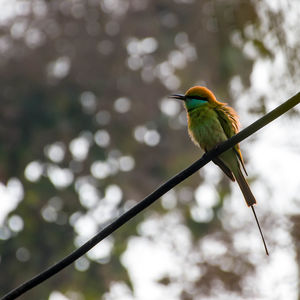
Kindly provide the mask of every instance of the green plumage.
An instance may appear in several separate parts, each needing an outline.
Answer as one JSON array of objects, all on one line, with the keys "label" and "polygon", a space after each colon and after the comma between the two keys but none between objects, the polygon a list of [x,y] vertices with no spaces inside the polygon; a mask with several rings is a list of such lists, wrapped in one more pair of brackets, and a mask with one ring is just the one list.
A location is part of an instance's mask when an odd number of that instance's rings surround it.
[{"label": "green plumage", "polygon": [[186,107],[188,112],[188,131],[191,138],[195,144],[199,146],[206,151],[210,150],[220,143],[227,139],[225,132],[219,120],[217,112],[215,110],[208,107],[208,104],[203,104],[197,108],[195,108],[189,112],[188,109],[188,103],[186,103]]},{"label": "green plumage", "polygon": [[[188,131],[191,138],[194,143],[205,151],[208,151],[214,148],[219,144],[225,141],[237,133],[239,129],[239,122],[237,114],[234,110],[225,103],[218,101],[210,90],[204,87],[196,86],[191,88],[183,95],[179,94],[175,94],[169,97],[184,101],[185,107],[187,111],[188,125]],[[256,200],[252,193],[246,180],[241,170],[241,165],[247,175],[239,145],[236,145],[213,159],[213,162],[219,166],[232,181],[237,181],[246,201],[247,205],[251,207],[257,223],[264,245],[267,256],[268,251],[253,205],[256,204]]]},{"label": "green plumage", "polygon": [[[239,129],[239,124],[238,117],[235,111],[225,103],[219,102],[209,90],[203,87],[196,87],[189,89],[185,95],[185,107],[187,111],[188,121],[188,131],[192,140],[196,145],[201,147],[204,151],[208,151],[212,149],[237,133]],[[239,145],[236,145],[213,160],[224,172],[232,181],[237,180],[248,206],[250,206],[256,203],[256,201],[241,171],[241,165],[247,175]]]}]

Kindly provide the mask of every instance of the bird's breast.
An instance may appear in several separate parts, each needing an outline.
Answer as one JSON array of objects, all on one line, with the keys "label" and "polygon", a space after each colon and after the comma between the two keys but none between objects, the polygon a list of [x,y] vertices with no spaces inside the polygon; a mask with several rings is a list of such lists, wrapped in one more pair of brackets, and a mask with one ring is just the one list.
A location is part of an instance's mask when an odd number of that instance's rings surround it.
[{"label": "bird's breast", "polygon": [[218,144],[226,140],[227,138],[225,133],[219,121],[217,113],[212,108],[206,107],[199,107],[201,108],[194,109],[188,113],[188,128],[189,134],[194,143],[199,146],[204,150],[207,151],[213,148]]}]

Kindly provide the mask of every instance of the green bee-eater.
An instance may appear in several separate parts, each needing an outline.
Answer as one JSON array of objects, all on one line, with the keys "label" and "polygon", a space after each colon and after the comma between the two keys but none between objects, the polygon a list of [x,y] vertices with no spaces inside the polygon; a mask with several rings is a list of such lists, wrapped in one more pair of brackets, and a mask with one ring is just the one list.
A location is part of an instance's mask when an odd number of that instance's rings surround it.
[{"label": "green bee-eater", "polygon": [[[188,131],[191,138],[194,143],[205,151],[208,151],[214,148],[219,144],[225,141],[237,133],[239,129],[239,123],[238,116],[234,109],[230,107],[225,103],[218,101],[212,92],[207,88],[199,86],[189,88],[185,95],[177,94],[170,96],[171,98],[183,100],[187,112],[188,122]],[[219,155],[212,161],[219,166],[232,181],[236,180],[245,198],[247,205],[251,207],[258,225],[264,244],[267,255],[268,251],[255,213],[253,206],[257,202],[250,189],[248,184],[242,172],[241,166],[247,176],[242,155],[238,143],[235,146]]]}]

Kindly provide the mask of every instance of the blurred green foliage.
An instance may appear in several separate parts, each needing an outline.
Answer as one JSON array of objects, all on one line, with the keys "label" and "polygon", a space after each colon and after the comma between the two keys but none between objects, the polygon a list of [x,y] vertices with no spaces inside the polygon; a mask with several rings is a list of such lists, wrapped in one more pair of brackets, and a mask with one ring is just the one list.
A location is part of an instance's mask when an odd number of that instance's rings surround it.
[{"label": "blurred green foliage", "polygon": [[[16,13],[1,24],[0,51],[1,55],[0,68],[0,178],[4,190],[13,177],[21,182],[24,195],[21,202],[5,216],[0,229],[0,290],[5,293],[62,258],[125,209],[148,194],[162,182],[199,157],[200,153],[190,142],[186,133],[184,111],[164,98],[170,93],[184,90],[196,83],[205,84],[221,96],[228,99],[228,83],[237,73],[248,84],[252,63],[232,41],[232,35],[237,33],[243,38],[245,26],[259,22],[253,2],[240,0],[234,1],[189,1],[79,0],[75,1],[61,0],[16,1],[12,5]],[[208,261],[197,262],[206,275],[192,283],[193,292],[182,283],[182,299],[195,299],[213,292],[216,280],[222,283],[225,290],[244,294],[242,283],[245,277],[255,270],[253,263],[234,249],[230,233],[218,234],[222,227],[219,217],[224,197],[230,193],[227,179],[222,177],[218,189],[220,193],[210,222],[197,221],[190,215],[194,200],[193,189],[204,179],[195,175],[177,189],[179,199],[172,207],[183,215],[182,223],[189,228],[196,252],[200,239],[208,234],[217,234],[227,247],[226,257],[241,266],[225,270]],[[119,260],[126,249],[128,238],[140,234],[136,227],[154,211],[161,216],[169,213],[170,209],[158,203],[115,233],[111,241],[112,247],[105,255],[81,261],[83,266],[73,265],[27,294],[21,299],[46,299],[53,290],[64,292],[77,291],[87,299],[95,299],[109,291],[111,282],[122,281],[131,286],[127,271]],[[271,52],[259,36],[251,41],[261,54],[271,57]],[[14,215],[22,219],[24,225],[21,230],[14,229],[19,224]],[[167,276],[159,281],[167,286],[173,280]],[[82,231],[85,227],[88,232],[86,237]],[[79,221],[86,222],[79,228]]]}]

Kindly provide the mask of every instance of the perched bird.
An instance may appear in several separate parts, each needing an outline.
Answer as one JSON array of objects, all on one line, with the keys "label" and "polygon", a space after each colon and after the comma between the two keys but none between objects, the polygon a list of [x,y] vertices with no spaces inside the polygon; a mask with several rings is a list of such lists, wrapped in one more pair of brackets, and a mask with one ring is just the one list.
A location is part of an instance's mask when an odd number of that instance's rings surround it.
[{"label": "perched bird", "polygon": [[[188,131],[192,141],[206,152],[214,148],[219,144],[236,134],[239,130],[239,121],[238,116],[234,109],[230,107],[225,103],[218,101],[212,92],[205,87],[200,86],[196,86],[187,90],[186,95],[177,94],[169,96],[172,98],[182,100],[187,111],[188,123]],[[212,161],[219,166],[223,171],[232,181],[236,180],[242,192],[248,206],[252,208],[264,245],[267,255],[268,251],[253,205],[256,204],[256,200],[242,172],[241,167],[247,176],[247,174],[240,148],[238,143],[235,146],[224,152],[217,157]]]}]

